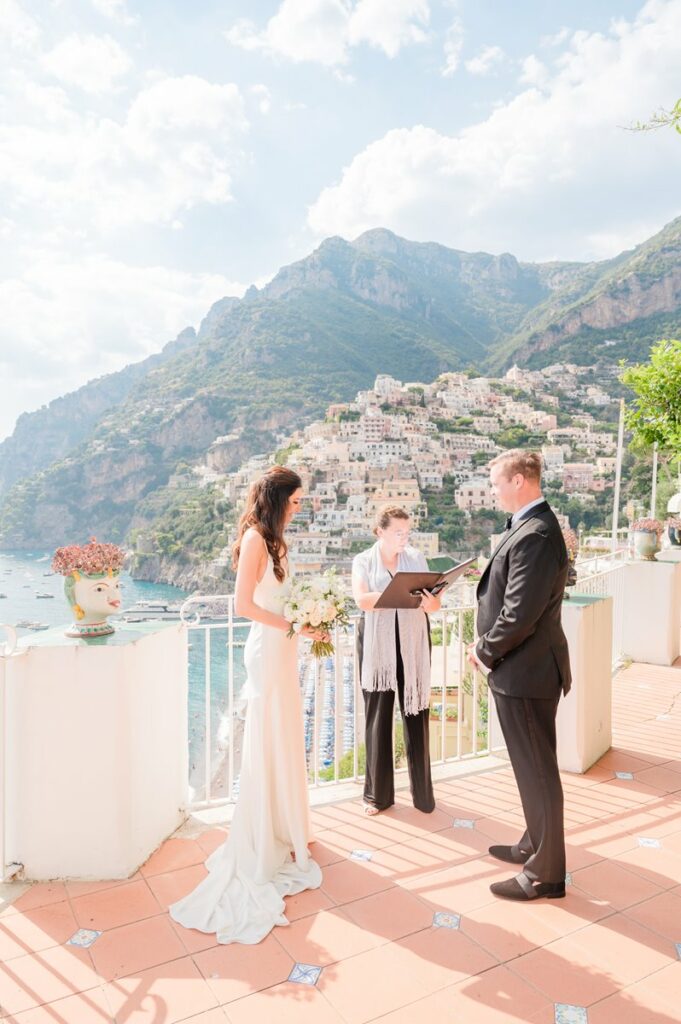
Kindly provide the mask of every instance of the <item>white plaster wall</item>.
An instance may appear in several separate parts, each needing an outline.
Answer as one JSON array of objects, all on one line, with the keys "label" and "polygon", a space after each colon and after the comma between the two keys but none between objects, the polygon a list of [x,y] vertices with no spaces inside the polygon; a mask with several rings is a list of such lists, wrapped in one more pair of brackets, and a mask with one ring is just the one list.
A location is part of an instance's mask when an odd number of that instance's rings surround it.
[{"label": "white plaster wall", "polygon": [[91,645],[77,640],[74,645],[36,646],[6,665],[7,715],[11,727],[7,748],[7,860],[22,863],[26,879],[64,878],[127,878],[183,820],[187,789],[187,640],[185,627],[175,624],[144,634],[121,646]]},{"label": "white plaster wall", "polygon": [[612,624],[613,602],[611,596],[588,599],[576,597],[563,602],[562,623],[568,641],[572,674],[572,687],[566,697],[560,699],[556,724],[559,767],[562,771],[584,773],[610,748],[612,740]]},{"label": "white plaster wall", "polygon": [[681,563],[665,561],[642,561],[628,563],[624,568],[623,621],[623,644],[625,653],[635,661],[670,666],[680,654],[681,626]]}]

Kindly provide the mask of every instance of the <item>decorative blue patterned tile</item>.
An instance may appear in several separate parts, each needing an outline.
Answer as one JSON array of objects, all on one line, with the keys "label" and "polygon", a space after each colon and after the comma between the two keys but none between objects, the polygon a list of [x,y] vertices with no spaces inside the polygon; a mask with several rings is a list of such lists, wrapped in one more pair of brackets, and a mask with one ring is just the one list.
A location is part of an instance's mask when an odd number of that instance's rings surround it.
[{"label": "decorative blue patterned tile", "polygon": [[661,848],[661,844],[660,840],[654,838],[638,837],[638,842],[641,847],[653,848],[657,849]]},{"label": "decorative blue patterned tile", "polygon": [[310,986],[314,986],[317,982],[321,974],[322,968],[318,966],[299,963],[295,963],[288,978],[288,981]]},{"label": "decorative blue patterned tile", "polygon": [[681,960],[681,942],[679,943],[675,943],[675,946],[678,958]]},{"label": "decorative blue patterned tile", "polygon": [[433,918],[433,924],[435,927],[451,929],[459,929],[460,925],[460,915],[458,914],[447,912],[435,912]]},{"label": "decorative blue patterned tile", "polygon": [[80,929],[68,940],[67,944],[84,948],[91,946],[102,933],[101,931],[84,929]]},{"label": "decorative blue patterned tile", "polygon": [[618,779],[625,780],[633,780],[634,776],[633,773],[626,771],[616,771],[615,774]]},{"label": "decorative blue patterned tile", "polygon": [[571,872],[567,871],[565,877],[565,884],[566,886],[570,886],[573,884],[573,880]]},{"label": "decorative blue patterned tile", "polygon": [[475,819],[459,818],[454,818],[452,823],[454,828],[458,828],[475,829]]},{"label": "decorative blue patterned tile", "polygon": [[373,852],[371,851],[359,849],[356,849],[350,852],[350,858],[361,861],[370,861],[373,856]]},{"label": "decorative blue patterned tile", "polygon": [[560,1004],[558,1003],[554,1005],[554,1014],[555,1024],[588,1024],[588,1019],[587,1008],[569,1004]]}]

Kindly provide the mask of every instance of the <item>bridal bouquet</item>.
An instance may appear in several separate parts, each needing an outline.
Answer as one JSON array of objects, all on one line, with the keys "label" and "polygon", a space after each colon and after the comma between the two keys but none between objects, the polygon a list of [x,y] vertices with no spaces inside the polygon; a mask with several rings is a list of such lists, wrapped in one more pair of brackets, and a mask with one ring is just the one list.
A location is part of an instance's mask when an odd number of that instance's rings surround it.
[{"label": "bridal bouquet", "polygon": [[[349,623],[348,599],[342,582],[331,569],[318,577],[306,578],[294,578],[290,583],[285,599],[283,614],[292,624],[287,636],[292,637],[307,626],[322,632],[329,632],[335,624],[345,628]],[[310,651],[317,658],[329,656],[334,653],[334,645],[329,641],[313,640]]]}]

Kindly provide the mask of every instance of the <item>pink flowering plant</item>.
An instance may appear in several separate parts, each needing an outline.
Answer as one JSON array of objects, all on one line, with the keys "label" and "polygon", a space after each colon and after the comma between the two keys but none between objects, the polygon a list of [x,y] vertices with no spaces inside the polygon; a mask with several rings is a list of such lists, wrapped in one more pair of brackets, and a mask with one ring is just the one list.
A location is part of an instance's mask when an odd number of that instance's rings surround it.
[{"label": "pink flowering plant", "polygon": [[54,555],[52,562],[52,570],[65,576],[78,572],[87,575],[95,575],[119,572],[123,564],[125,554],[123,550],[116,545],[108,543],[100,543],[93,536],[86,545],[71,545],[58,548]]},{"label": "pink flowering plant", "polygon": [[575,530],[570,527],[566,527],[562,531],[563,536],[568,554],[568,556],[572,561],[576,558],[579,548],[579,541]]},{"label": "pink flowering plant", "polygon": [[634,520],[631,527],[634,531],[655,533],[659,535],[662,533],[663,527],[659,520],[649,517],[645,517]]}]

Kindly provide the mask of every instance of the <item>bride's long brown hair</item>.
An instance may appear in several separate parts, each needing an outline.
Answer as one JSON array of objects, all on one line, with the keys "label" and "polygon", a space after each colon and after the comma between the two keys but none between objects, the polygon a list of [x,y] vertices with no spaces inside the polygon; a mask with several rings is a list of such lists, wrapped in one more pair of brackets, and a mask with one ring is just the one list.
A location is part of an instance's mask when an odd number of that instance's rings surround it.
[{"label": "bride's long brown hair", "polygon": [[272,558],[275,576],[279,582],[283,582],[286,574],[281,563],[288,551],[284,536],[285,519],[289,499],[296,490],[302,487],[301,478],[292,470],[280,465],[274,465],[252,484],[248,496],[245,509],[238,523],[236,540],[232,549],[234,569],[237,569],[243,535],[248,528],[253,527],[260,533]]}]

